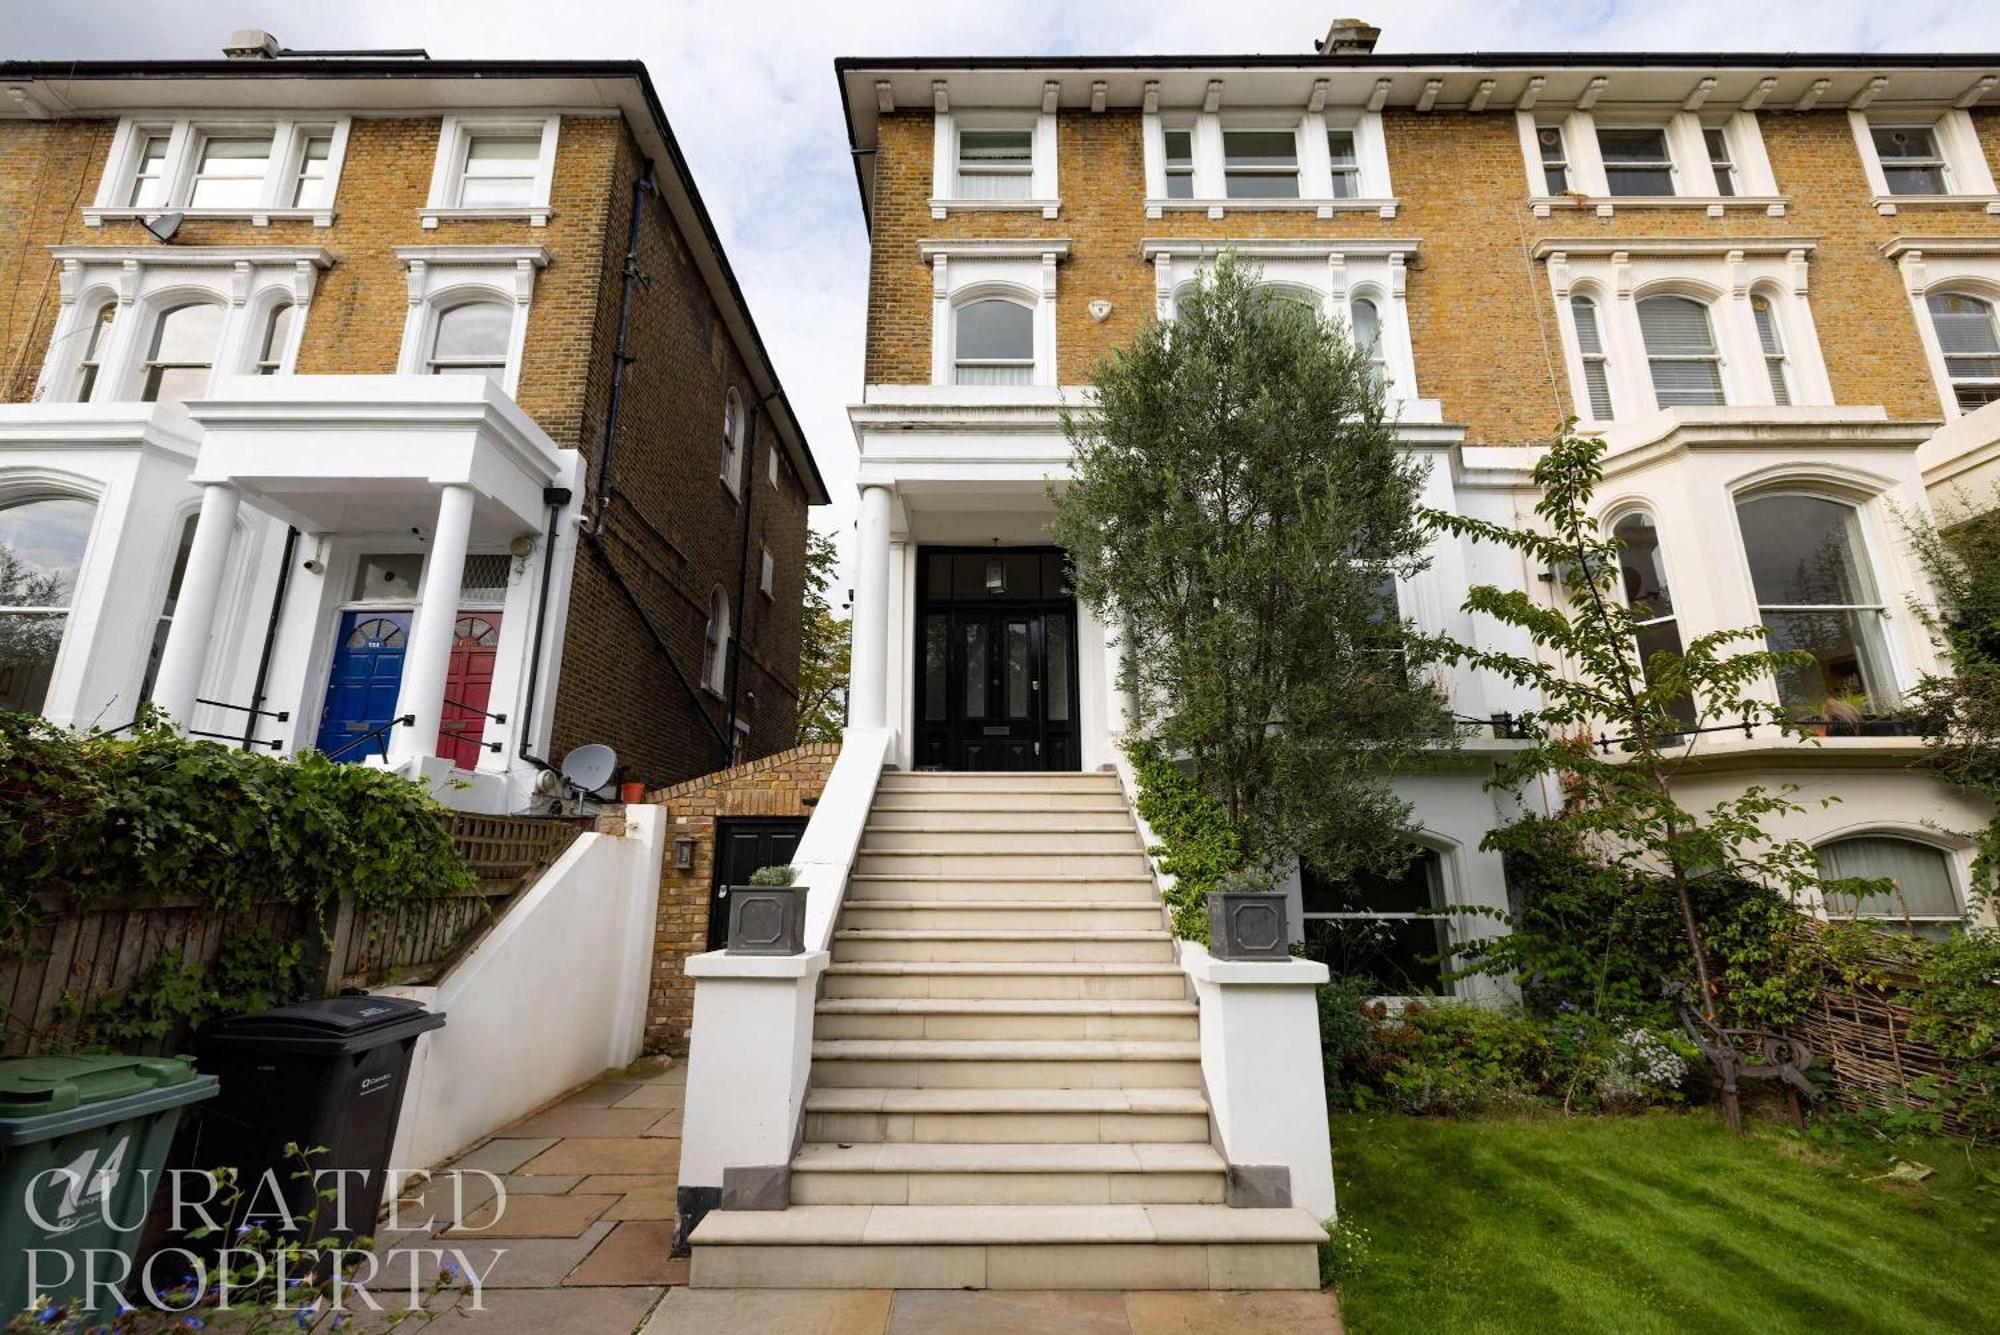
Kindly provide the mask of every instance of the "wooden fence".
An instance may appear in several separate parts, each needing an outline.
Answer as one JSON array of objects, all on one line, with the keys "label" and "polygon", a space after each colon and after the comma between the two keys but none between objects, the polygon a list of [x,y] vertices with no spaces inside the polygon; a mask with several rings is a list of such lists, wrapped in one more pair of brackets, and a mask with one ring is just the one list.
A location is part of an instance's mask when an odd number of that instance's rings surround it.
[{"label": "wooden fence", "polygon": [[[559,856],[589,819],[452,815],[447,822],[456,847],[479,881],[463,894],[412,899],[390,909],[358,910],[349,902],[340,903],[332,923],[320,923],[311,909],[275,900],[224,913],[198,900],[98,900],[86,904],[46,903],[37,922],[0,956],[0,1057],[67,1050],[85,1038],[85,1018],[99,998],[131,987],[161,960],[177,958],[187,965],[209,965],[219,958],[226,940],[236,932],[260,927],[281,940],[306,940],[319,964],[324,995],[352,986],[429,981],[469,950],[501,908]],[[174,1032],[139,1047],[162,1052],[184,1045],[189,1035]]]}]

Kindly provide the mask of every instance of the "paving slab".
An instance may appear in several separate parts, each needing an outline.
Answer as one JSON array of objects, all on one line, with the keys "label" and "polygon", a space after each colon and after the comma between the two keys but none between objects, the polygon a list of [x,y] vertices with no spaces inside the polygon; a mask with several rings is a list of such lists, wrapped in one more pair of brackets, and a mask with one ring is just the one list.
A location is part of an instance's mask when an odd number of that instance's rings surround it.
[{"label": "paving slab", "polygon": [[461,1225],[438,1234],[444,1240],[453,1241],[469,1236],[485,1239],[575,1237],[580,1235],[620,1198],[613,1195],[563,1195],[525,1195],[491,1200],[469,1211]]},{"label": "paving slab", "polygon": [[666,1137],[678,1139],[681,1134],[683,1122],[682,1109],[675,1108],[648,1127],[644,1134],[647,1137]]},{"label": "paving slab", "polygon": [[464,1335],[622,1335],[637,1328],[665,1292],[659,1288],[601,1288],[584,1290],[525,1290],[493,1291],[482,1294],[483,1311],[468,1311],[462,1306],[457,1314],[442,1314],[428,1327],[405,1325],[404,1330],[426,1328],[440,1333],[464,1331]]},{"label": "paving slab", "polygon": [[499,1174],[511,1173],[555,1144],[558,1138],[553,1136],[516,1137],[510,1134],[492,1139],[452,1163],[450,1167],[464,1169],[478,1169]]},{"label": "paving slab", "polygon": [[625,1194],[605,1213],[604,1218],[616,1220],[674,1220],[677,1216],[677,1193],[672,1187],[632,1191]]},{"label": "paving slab", "polygon": [[1131,1335],[1123,1295],[1114,1291],[1005,1291],[899,1290],[895,1296],[886,1335],[1017,1335]]},{"label": "paving slab", "polygon": [[641,1335],[884,1335],[889,1321],[893,1294],[886,1290],[727,1290],[676,1288],[669,1291]]},{"label": "paving slab", "polygon": [[[446,1259],[477,1272],[484,1288],[546,1288],[558,1285],[616,1226],[609,1221],[595,1223],[575,1238],[486,1240],[468,1238],[436,1241],[424,1244],[428,1248],[444,1250]],[[427,1285],[437,1276],[440,1257],[420,1253],[417,1263],[420,1285]],[[406,1278],[407,1267],[388,1272]]]},{"label": "paving slab", "polygon": [[524,1136],[597,1137],[640,1136],[661,1118],[658,1110],[641,1108],[635,1109],[561,1104],[510,1126],[507,1132]]},{"label": "paving slab", "polygon": [[669,1283],[673,1224],[669,1221],[632,1221],[618,1223],[614,1229],[564,1281],[568,1286],[664,1286]]},{"label": "paving slab", "polygon": [[519,1167],[523,1173],[644,1174],[678,1175],[681,1142],[676,1138],[633,1137],[577,1137],[560,1140]]},{"label": "paving slab", "polygon": [[1340,1335],[1343,1329],[1333,1292],[1208,1292],[1128,1292],[1123,1297],[1132,1335],[1240,1335],[1253,1331],[1260,1335]]},{"label": "paving slab", "polygon": [[620,1100],[642,1088],[641,1083],[615,1080],[605,1080],[588,1086],[569,1095],[560,1102],[559,1107],[610,1107],[616,1105]]},{"label": "paving slab", "polygon": [[671,1109],[683,1106],[685,1098],[685,1086],[677,1083],[656,1082],[639,1085],[615,1102],[614,1107],[625,1108]]},{"label": "paving slab", "polygon": [[676,1174],[600,1173],[582,1178],[576,1189],[581,1193],[604,1194],[619,1194],[648,1190],[673,1190],[677,1182]]}]

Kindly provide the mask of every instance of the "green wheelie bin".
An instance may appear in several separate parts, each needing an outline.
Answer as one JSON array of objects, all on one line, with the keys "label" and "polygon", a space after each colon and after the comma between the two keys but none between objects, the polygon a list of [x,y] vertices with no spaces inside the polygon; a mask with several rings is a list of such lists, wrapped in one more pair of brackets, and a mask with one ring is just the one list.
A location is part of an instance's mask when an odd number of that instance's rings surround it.
[{"label": "green wheelie bin", "polygon": [[217,1077],[197,1073],[188,1058],[101,1055],[24,1058],[0,1061],[0,1233],[0,1325],[44,1295],[59,1303],[83,1295],[87,1278],[117,1285],[129,1296],[139,1285],[125,1278],[183,1108],[217,1094]]}]

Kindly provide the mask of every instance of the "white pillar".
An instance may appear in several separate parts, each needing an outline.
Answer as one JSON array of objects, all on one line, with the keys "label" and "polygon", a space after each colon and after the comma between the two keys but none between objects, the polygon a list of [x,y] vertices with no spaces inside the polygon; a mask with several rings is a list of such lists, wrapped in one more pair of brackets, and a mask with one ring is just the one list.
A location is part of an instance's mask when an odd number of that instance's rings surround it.
[{"label": "white pillar", "polygon": [[849,722],[854,728],[882,728],[887,726],[888,615],[889,609],[891,494],[885,486],[865,486],[861,489],[857,535],[857,581],[851,621],[852,633]]},{"label": "white pillar", "polygon": [[197,525],[154,686],[152,702],[184,727],[192,720],[241,498],[235,487],[225,483],[205,484]]},{"label": "white pillar", "polygon": [[445,683],[459,605],[474,502],[473,491],[462,483],[443,486],[435,530],[424,572],[422,591],[403,668],[396,709],[398,718],[413,718],[413,725],[395,727],[390,731],[389,760],[395,764],[435,754],[441,717]]}]

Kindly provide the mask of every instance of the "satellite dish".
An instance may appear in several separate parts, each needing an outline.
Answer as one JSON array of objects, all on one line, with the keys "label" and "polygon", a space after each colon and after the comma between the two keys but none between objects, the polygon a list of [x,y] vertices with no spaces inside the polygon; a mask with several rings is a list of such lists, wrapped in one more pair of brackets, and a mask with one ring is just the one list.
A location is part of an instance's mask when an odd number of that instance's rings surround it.
[{"label": "satellite dish", "polygon": [[186,218],[182,212],[171,212],[148,219],[142,219],[142,227],[157,240],[163,243],[171,242]]},{"label": "satellite dish", "polygon": [[569,751],[559,767],[565,780],[575,788],[583,792],[594,792],[607,784],[616,770],[617,756],[611,747],[601,744],[586,744]]}]

